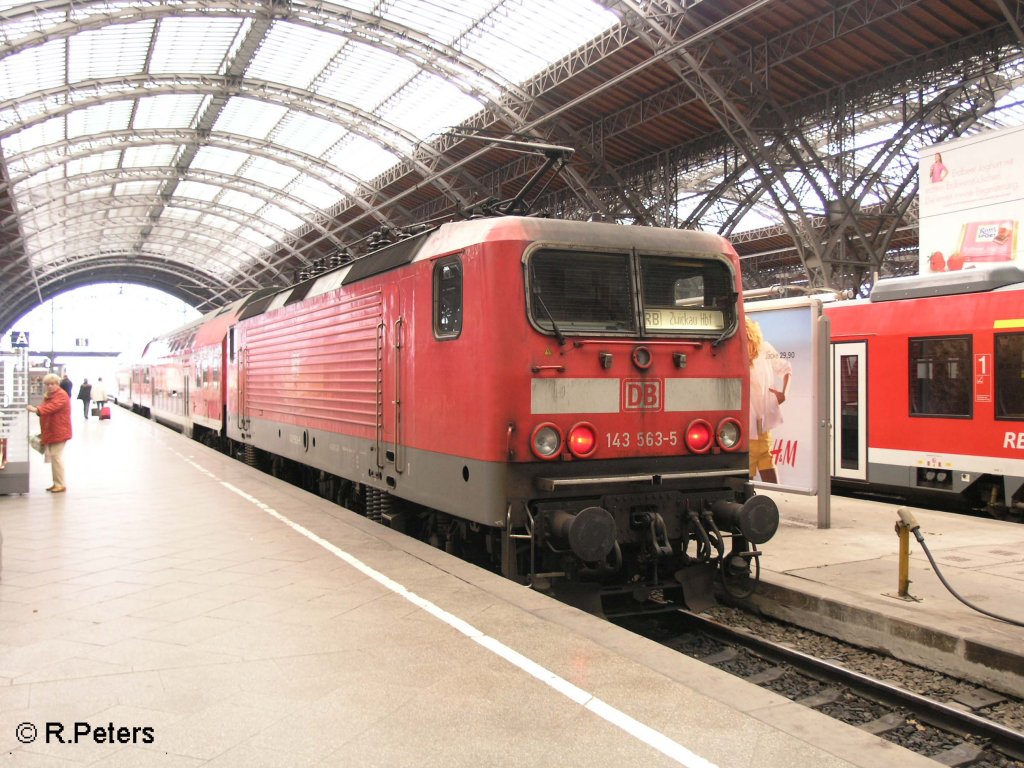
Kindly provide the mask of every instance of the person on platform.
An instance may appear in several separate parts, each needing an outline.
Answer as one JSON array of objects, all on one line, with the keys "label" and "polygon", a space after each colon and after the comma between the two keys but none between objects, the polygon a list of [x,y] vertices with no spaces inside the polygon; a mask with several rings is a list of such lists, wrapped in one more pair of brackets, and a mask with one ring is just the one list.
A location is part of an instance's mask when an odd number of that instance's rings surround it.
[{"label": "person on platform", "polygon": [[63,454],[66,442],[72,438],[70,398],[60,385],[60,380],[56,374],[49,373],[42,377],[45,391],[44,398],[39,406],[27,405],[25,410],[38,414],[41,426],[41,441],[44,447],[44,453],[51,466],[53,484],[45,490],[54,493],[66,492]]},{"label": "person on platform", "polygon": [[91,394],[93,403],[95,404],[97,411],[97,415],[101,415],[101,411],[105,404],[107,399],[102,377],[100,377],[92,387]]},{"label": "person on platform", "polygon": [[60,380],[60,386],[70,398],[72,394],[73,384],[72,380],[69,377],[65,371]]},{"label": "person on platform", "polygon": [[781,405],[785,401],[792,374],[792,364],[787,360],[782,358],[771,344],[764,339],[760,326],[757,322],[747,317],[746,324],[750,370],[750,434],[749,461],[750,478],[754,479],[759,472],[762,482],[778,483],[778,475],[772,448],[771,429],[782,423]]},{"label": "person on platform", "polygon": [[86,419],[89,419],[89,411],[92,394],[91,396],[92,386],[89,384],[88,379],[84,379],[82,384],[80,386],[77,399],[81,400],[83,404],[83,412]]}]

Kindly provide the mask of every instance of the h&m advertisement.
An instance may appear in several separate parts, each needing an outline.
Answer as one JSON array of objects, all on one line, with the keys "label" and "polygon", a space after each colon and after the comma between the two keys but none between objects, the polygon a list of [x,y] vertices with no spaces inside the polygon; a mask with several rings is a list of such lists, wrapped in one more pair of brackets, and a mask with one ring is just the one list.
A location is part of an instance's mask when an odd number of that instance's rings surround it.
[{"label": "h&m advertisement", "polygon": [[750,454],[752,478],[755,483],[769,483],[811,493],[817,493],[817,463],[819,459],[817,422],[819,409],[816,381],[820,369],[814,358],[817,350],[817,318],[821,315],[820,304],[801,299],[796,307],[792,300],[747,302],[745,309],[748,326],[748,342],[751,359]]},{"label": "h&m advertisement", "polygon": [[920,231],[920,275],[1022,263],[1019,247],[1020,228],[1024,211],[1024,126],[1001,129],[955,140],[920,150],[919,175]]}]

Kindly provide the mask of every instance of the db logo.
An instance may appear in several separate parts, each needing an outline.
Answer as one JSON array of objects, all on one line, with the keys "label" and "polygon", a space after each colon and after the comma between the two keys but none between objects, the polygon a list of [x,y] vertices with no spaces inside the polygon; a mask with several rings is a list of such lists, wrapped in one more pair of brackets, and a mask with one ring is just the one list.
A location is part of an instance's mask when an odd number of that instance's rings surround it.
[{"label": "db logo", "polygon": [[660,410],[662,399],[661,395],[662,389],[661,380],[630,380],[623,381],[622,410],[626,411],[637,410]]}]

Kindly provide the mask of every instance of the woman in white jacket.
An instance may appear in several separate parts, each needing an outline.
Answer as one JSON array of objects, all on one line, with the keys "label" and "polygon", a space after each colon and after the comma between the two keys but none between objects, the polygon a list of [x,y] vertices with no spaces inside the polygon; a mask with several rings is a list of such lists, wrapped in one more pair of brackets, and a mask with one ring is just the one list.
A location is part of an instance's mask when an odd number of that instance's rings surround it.
[{"label": "woman in white jacket", "polygon": [[759,324],[747,316],[746,323],[750,364],[750,442],[749,461],[751,480],[759,473],[762,482],[779,483],[772,447],[771,429],[783,422],[781,406],[785,400],[792,374],[792,367],[789,361],[782,358],[771,344],[764,340]]}]

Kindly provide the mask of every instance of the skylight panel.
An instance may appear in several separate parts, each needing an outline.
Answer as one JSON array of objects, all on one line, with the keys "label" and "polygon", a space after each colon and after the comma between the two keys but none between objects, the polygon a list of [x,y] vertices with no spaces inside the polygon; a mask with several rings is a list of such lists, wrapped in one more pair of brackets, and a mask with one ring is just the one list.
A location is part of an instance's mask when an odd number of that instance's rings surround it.
[{"label": "skylight panel", "polygon": [[154,128],[189,128],[196,123],[197,113],[205,100],[204,96],[197,94],[165,94],[139,99],[133,126],[139,130]]},{"label": "skylight panel", "polygon": [[253,215],[262,208],[266,204],[266,200],[259,198],[237,189],[226,189],[219,200],[220,204],[224,205],[232,209],[248,215]]},{"label": "skylight panel", "polygon": [[272,135],[274,142],[299,152],[316,157],[322,154],[339,141],[348,132],[345,128],[328,120],[304,113],[292,111],[287,114]]},{"label": "skylight panel", "polygon": [[381,147],[375,143],[360,137],[355,137],[350,141],[346,142],[338,151],[332,153],[328,158],[331,164],[341,170],[354,176],[365,180],[372,179],[395,164],[398,159],[395,155]]},{"label": "skylight panel", "polygon": [[[47,147],[63,141],[65,133],[65,119],[61,117],[47,120],[13,134],[5,138],[2,145],[5,156],[9,158],[13,155],[18,155],[29,152],[41,147]],[[47,163],[51,161],[48,153],[37,153],[35,156],[16,161],[8,161],[8,173],[15,176],[18,172],[18,168],[30,169],[39,167],[40,163]]]},{"label": "skylight panel", "polygon": [[120,153],[115,150],[109,150],[104,152],[85,156],[69,160],[64,167],[67,176],[71,177],[93,173],[105,170],[112,170],[119,167],[120,159]]},{"label": "skylight panel", "polygon": [[127,129],[131,115],[132,101],[117,101],[110,103],[98,104],[73,111],[67,117],[69,139],[77,137],[117,130]]},{"label": "skylight panel", "polygon": [[241,175],[246,178],[260,182],[268,186],[282,189],[294,180],[300,173],[297,169],[264,157],[254,157],[252,161],[243,171]]},{"label": "skylight panel", "polygon": [[[381,113],[382,117],[400,127],[422,137],[427,137],[441,129],[456,125],[480,110],[482,106],[479,102],[460,91],[449,82],[423,72],[415,82],[415,86],[408,89]],[[444,104],[445,108],[441,110],[437,109],[437,104]]]},{"label": "skylight panel", "polygon": [[179,150],[178,145],[166,145],[131,147],[125,149],[122,162],[122,166],[126,168],[165,167],[172,165]]},{"label": "skylight panel", "polygon": [[345,42],[344,38],[331,33],[284,22],[277,22],[272,27],[246,73],[247,77],[281,83],[294,87],[306,89],[324,69]]},{"label": "skylight panel", "polygon": [[435,0],[399,0],[384,9],[384,16],[445,43],[450,43],[476,22],[477,19],[494,10],[494,0],[462,0],[458,3],[442,2]]},{"label": "skylight panel", "polygon": [[339,191],[307,175],[303,175],[288,190],[292,195],[309,203],[312,207],[323,210],[328,209],[343,197]]},{"label": "skylight panel", "polygon": [[65,44],[63,40],[54,40],[40,46],[26,49],[0,60],[0,100],[9,100],[26,93],[55,88],[65,83]]},{"label": "skylight panel", "polygon": [[0,11],[10,14],[14,17],[6,19],[0,27],[0,41],[5,47],[14,44],[24,38],[48,30],[65,21],[67,17],[64,9],[45,11],[41,10],[39,6],[22,2],[2,2],[0,6]]},{"label": "skylight panel", "polygon": [[369,111],[387,98],[419,72],[419,66],[388,51],[353,41],[345,48],[341,57],[334,62],[317,84],[317,91],[327,97]]},{"label": "skylight panel", "polygon": [[238,233],[252,244],[254,248],[264,252],[271,250],[277,245],[277,241],[272,238],[267,236],[261,232],[251,228],[247,228]]},{"label": "skylight panel", "polygon": [[242,29],[248,27],[248,21],[236,18],[213,18],[207,14],[190,18],[173,17],[161,20],[154,42],[150,71],[156,74],[171,73],[222,74],[227,57]]},{"label": "skylight panel", "polygon": [[85,30],[69,38],[68,81],[72,83],[96,79],[129,76],[143,71],[155,21],[143,21],[125,25],[113,25],[94,30]]},{"label": "skylight panel", "polygon": [[198,151],[191,165],[192,168],[231,175],[237,174],[239,170],[248,160],[250,156],[242,152],[218,147],[202,146]]},{"label": "skylight panel", "polygon": [[14,191],[16,195],[24,194],[34,189],[45,185],[53,181],[64,178],[64,167],[61,165],[56,165],[37,172],[33,175],[25,180],[14,185]]},{"label": "skylight panel", "polygon": [[523,83],[551,64],[598,36],[619,22],[613,13],[603,10],[590,0],[559,0],[558,4],[545,0],[523,0],[513,12],[497,12],[489,15],[478,28],[469,33],[459,48],[467,54],[481,61],[513,83]]},{"label": "skylight panel", "polygon": [[244,240],[248,239],[247,235],[250,230],[240,223],[232,219],[207,213],[200,216],[198,220],[199,224],[222,232],[227,235],[240,238]]},{"label": "skylight panel", "polygon": [[267,221],[277,226],[286,231],[292,231],[297,229],[303,224],[302,220],[290,213],[280,208],[273,207],[269,207],[263,214]]},{"label": "skylight panel", "polygon": [[230,98],[215,124],[214,130],[262,139],[267,137],[288,111],[288,107],[241,97]]},{"label": "skylight panel", "polygon": [[115,197],[124,195],[141,196],[151,196],[155,201],[158,197],[162,187],[162,182],[155,180],[141,180],[137,181],[130,181],[118,183],[114,186],[114,193]]},{"label": "skylight panel", "polygon": [[173,197],[178,198],[190,198],[207,202],[211,202],[222,192],[222,187],[195,181],[185,180],[178,183],[174,192]]},{"label": "skylight panel", "polygon": [[22,126],[39,120],[44,121],[48,119],[47,112],[52,111],[66,104],[69,98],[67,93],[53,96],[45,101],[35,99],[26,102],[12,101],[9,107],[0,110],[0,131],[5,133],[17,130]]}]

